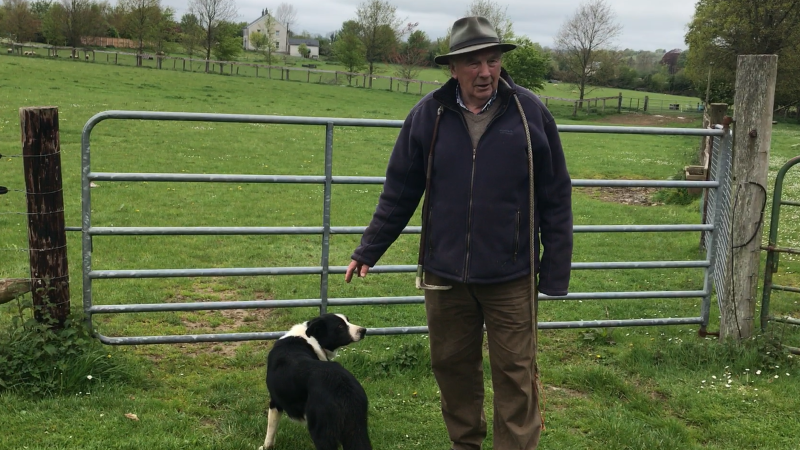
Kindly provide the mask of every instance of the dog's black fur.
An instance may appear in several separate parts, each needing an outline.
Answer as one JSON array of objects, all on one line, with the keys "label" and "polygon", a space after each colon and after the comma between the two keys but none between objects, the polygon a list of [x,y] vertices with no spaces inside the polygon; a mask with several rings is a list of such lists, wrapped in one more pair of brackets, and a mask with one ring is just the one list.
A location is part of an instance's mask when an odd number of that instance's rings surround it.
[{"label": "dog's black fur", "polygon": [[336,314],[325,314],[304,323],[296,325],[284,336],[275,343],[268,356],[266,381],[270,397],[268,427],[263,449],[274,446],[276,430],[281,413],[285,412],[290,418],[300,421],[305,421],[317,450],[336,450],[341,443],[343,450],[372,450],[367,429],[368,400],[364,389],[353,375],[338,363],[330,361],[337,349],[364,338],[366,328],[350,324],[345,316]]}]

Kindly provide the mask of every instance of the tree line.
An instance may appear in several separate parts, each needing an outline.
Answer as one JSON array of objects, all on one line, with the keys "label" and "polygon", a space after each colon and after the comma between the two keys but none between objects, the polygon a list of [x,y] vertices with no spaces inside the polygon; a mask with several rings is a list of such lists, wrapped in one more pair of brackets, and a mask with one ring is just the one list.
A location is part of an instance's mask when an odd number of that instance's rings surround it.
[{"label": "tree line", "polygon": [[[736,59],[739,54],[776,53],[780,56],[776,105],[787,108],[800,102],[800,0],[699,0],[685,37],[686,50],[679,49],[647,51],[616,48],[616,40],[623,30],[607,0],[586,0],[564,21],[550,46],[543,46],[516,32],[506,7],[494,0],[473,0],[461,14],[485,16],[494,26],[502,41],[517,43],[518,49],[504,55],[504,65],[518,84],[538,91],[548,82],[574,83],[581,100],[595,87],[609,87],[705,97],[708,90],[709,101],[732,101]],[[138,51],[179,52],[222,60],[235,60],[243,50],[243,30],[248,23],[235,21],[238,15],[235,0],[188,0],[188,12],[177,18],[173,9],[162,5],[160,0],[120,0],[113,5],[106,0],[3,0],[0,9],[0,36],[18,42],[41,42],[55,45],[82,46],[81,37],[93,36],[126,38],[135,42]],[[396,77],[413,80],[424,67],[435,67],[434,57],[449,51],[449,30],[441,37],[433,38],[417,28],[419,24],[398,16],[396,7],[388,0],[366,0],[357,6],[353,16],[335,31],[315,35],[294,30],[298,12],[289,2],[261,11],[268,21],[265,32],[248,35],[251,44],[271,64],[276,50],[273,27],[281,23],[292,37],[318,39],[320,57],[340,63],[350,72],[366,71],[370,76],[383,69],[382,63],[391,63]],[[449,78],[448,68],[442,68],[442,80]],[[308,48],[301,48],[301,53],[309,54]]]}]

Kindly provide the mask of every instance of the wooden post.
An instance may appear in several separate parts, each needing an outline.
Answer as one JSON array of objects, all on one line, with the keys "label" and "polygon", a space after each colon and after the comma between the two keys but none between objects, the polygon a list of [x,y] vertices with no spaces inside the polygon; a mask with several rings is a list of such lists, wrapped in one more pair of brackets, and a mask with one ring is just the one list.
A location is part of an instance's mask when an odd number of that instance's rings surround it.
[{"label": "wooden post", "polygon": [[549,107],[548,101],[550,100],[547,98],[545,98],[545,106],[548,107]]},{"label": "wooden post", "polygon": [[577,117],[578,107],[578,101],[574,102],[574,110],[572,116],[573,117]]},{"label": "wooden post", "polygon": [[602,114],[606,113],[605,112],[606,103],[606,99],[605,98],[601,101],[603,102],[602,105]]},{"label": "wooden post", "polygon": [[649,96],[645,96],[644,101],[643,112],[647,112],[648,108],[649,100]]},{"label": "wooden post", "polygon": [[256,77],[260,76],[258,74],[258,72],[259,66],[257,65],[255,66],[256,72]]},{"label": "wooden post", "polygon": [[310,72],[312,71],[308,70],[307,73],[307,83],[311,82],[310,81]]},{"label": "wooden post", "polygon": [[618,113],[621,113],[621,111],[623,100],[622,92],[619,93],[618,108]]},{"label": "wooden post", "polygon": [[115,66],[118,62],[118,53],[115,53]]},{"label": "wooden post", "polygon": [[393,77],[390,77],[390,89],[388,90],[393,91]]},{"label": "wooden post", "polygon": [[335,82],[338,86],[338,73],[340,72],[336,71],[335,72]]},{"label": "wooden post", "polygon": [[29,250],[31,286],[36,321],[48,323],[57,328],[62,327],[70,311],[69,286],[61,167],[58,111],[56,107],[20,108],[20,121],[22,136],[22,148],[27,197]]},{"label": "wooden post", "polygon": [[419,95],[422,95],[422,90],[423,84],[421,80],[420,82],[419,85],[420,83]]},{"label": "wooden post", "polygon": [[761,208],[768,188],[767,183],[778,56],[774,55],[739,55],[737,63],[734,106],[735,125],[732,174],[733,192],[732,248],[725,271],[732,271],[727,278],[726,294],[720,308],[720,339],[746,339],[753,336],[757,287],[759,278],[760,249],[762,240]]}]

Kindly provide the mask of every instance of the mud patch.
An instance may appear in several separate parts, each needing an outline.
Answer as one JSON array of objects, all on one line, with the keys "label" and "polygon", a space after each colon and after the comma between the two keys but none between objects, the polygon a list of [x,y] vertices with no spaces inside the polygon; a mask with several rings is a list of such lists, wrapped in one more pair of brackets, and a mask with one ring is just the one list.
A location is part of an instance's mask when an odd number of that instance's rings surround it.
[{"label": "mud patch", "polygon": [[659,188],[633,187],[589,187],[587,188],[578,188],[582,192],[593,198],[603,201],[628,205],[645,206],[659,206],[665,203],[657,202],[652,200],[654,194],[660,190]]}]

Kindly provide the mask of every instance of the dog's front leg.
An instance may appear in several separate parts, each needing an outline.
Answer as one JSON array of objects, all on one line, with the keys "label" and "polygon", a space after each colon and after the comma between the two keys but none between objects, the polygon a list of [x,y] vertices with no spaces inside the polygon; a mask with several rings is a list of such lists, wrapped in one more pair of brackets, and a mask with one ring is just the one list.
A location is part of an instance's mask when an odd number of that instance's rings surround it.
[{"label": "dog's front leg", "polygon": [[274,446],[277,429],[282,413],[276,408],[270,407],[268,414],[268,419],[267,430],[264,445],[258,449],[260,450],[265,450]]}]

